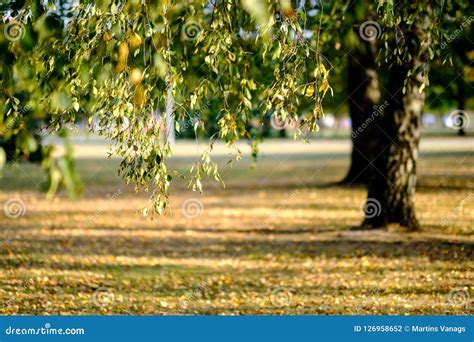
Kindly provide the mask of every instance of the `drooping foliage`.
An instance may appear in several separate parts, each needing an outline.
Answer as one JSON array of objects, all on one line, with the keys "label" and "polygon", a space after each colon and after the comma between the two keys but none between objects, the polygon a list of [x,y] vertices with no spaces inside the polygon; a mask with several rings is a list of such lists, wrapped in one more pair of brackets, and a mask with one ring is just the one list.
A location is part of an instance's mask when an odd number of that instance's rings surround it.
[{"label": "drooping foliage", "polygon": [[[211,161],[210,155],[214,141],[221,138],[231,146],[239,139],[250,139],[256,153],[259,136],[253,128],[269,115],[279,122],[294,122],[299,136],[306,130],[318,131],[317,121],[323,116],[322,101],[327,91],[332,92],[328,79],[332,65],[322,54],[324,44],[334,45],[333,37],[325,33],[344,29],[346,14],[350,9],[350,2],[269,0],[200,0],[178,1],[165,0],[95,1],[38,0],[20,1],[9,0],[2,4],[3,25],[0,45],[2,75],[1,110],[0,160],[20,158],[44,160],[45,169],[56,171],[55,181],[51,175],[51,193],[60,183],[73,185],[75,178],[70,157],[61,162],[52,161],[50,148],[40,148],[44,131],[60,131],[63,137],[69,125],[85,119],[113,144],[111,152],[121,158],[120,172],[124,179],[151,192],[151,208],[158,213],[165,211],[171,180],[177,177],[186,177],[192,190],[202,191],[201,178],[208,175],[220,180],[216,164]],[[374,35],[381,47],[380,66],[403,64],[408,68],[405,92],[414,79],[421,91],[428,83],[429,60],[446,55],[443,46],[450,37],[448,28],[466,21],[467,2],[461,1],[397,1],[379,0],[374,2],[375,18],[359,30],[359,34]],[[210,118],[215,121],[208,148],[185,176],[167,167],[172,151],[171,137],[192,126],[196,136],[202,136]]]},{"label": "drooping foliage", "polygon": [[[177,176],[187,176],[193,190],[201,190],[201,177],[208,174],[220,180],[216,164],[211,161],[209,154],[216,139],[221,138],[230,145],[242,138],[258,140],[252,132],[250,122],[270,113],[278,120],[298,121],[298,134],[305,130],[318,130],[317,122],[323,114],[322,99],[330,87],[328,81],[330,66],[320,53],[319,42],[322,8],[316,4],[294,9],[288,1],[166,1],[88,1],[80,4],[28,1],[21,6],[12,3],[4,26],[11,36],[3,52],[9,59],[4,61],[8,74],[2,72],[4,85],[1,99],[4,119],[18,121],[12,128],[22,125],[25,118],[18,109],[20,105],[45,114],[43,118],[51,129],[59,129],[82,118],[97,124],[100,133],[113,142],[112,153],[122,157],[120,172],[126,180],[151,191],[154,210],[160,213],[165,209],[170,182]],[[171,155],[170,130],[180,131],[179,121],[192,122],[195,131],[202,129],[203,117],[191,117],[216,101],[220,104],[217,119],[218,132],[210,137],[210,145],[187,175],[181,175],[167,168],[167,160]],[[300,106],[311,106],[312,112],[302,119],[297,116]],[[172,111],[175,120],[173,128],[165,116]]]}]

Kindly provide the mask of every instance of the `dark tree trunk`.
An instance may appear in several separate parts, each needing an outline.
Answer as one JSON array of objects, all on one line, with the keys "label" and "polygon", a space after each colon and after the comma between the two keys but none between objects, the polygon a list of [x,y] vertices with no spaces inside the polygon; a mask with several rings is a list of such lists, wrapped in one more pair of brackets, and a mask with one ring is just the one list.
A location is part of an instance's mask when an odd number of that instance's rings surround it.
[{"label": "dark tree trunk", "polygon": [[352,129],[351,136],[352,142],[351,165],[346,176],[341,182],[347,184],[367,184],[370,179],[370,170],[369,163],[373,156],[375,144],[373,137],[373,128],[369,121],[373,121],[373,116],[378,114],[376,106],[378,105],[380,98],[380,92],[376,67],[376,48],[375,41],[365,42],[361,40],[362,47],[349,55],[348,81],[348,92],[350,117],[352,122]]},{"label": "dark tree trunk", "polygon": [[[457,84],[458,84],[457,89],[457,94],[458,110],[460,111],[464,111],[465,109],[465,83],[464,78],[463,71],[461,68],[461,73],[462,77],[458,77]],[[459,118],[460,122],[459,123],[458,135],[463,136],[465,135],[465,129],[464,131],[465,124],[464,120],[465,120],[464,116],[460,114]]]},{"label": "dark tree trunk", "polygon": [[[389,223],[395,223],[414,231],[419,225],[415,215],[414,201],[416,181],[416,171],[420,133],[420,124],[424,103],[425,95],[424,91],[420,92],[420,85],[423,80],[421,75],[407,79],[409,68],[400,66],[393,66],[390,72],[389,83],[389,90],[390,100],[383,116],[376,121],[376,129],[378,145],[378,154],[374,160],[373,177],[369,187],[368,198],[365,209],[365,224],[371,227],[381,227]],[[406,86],[406,94],[401,90]],[[421,62],[416,65],[421,66]]]}]

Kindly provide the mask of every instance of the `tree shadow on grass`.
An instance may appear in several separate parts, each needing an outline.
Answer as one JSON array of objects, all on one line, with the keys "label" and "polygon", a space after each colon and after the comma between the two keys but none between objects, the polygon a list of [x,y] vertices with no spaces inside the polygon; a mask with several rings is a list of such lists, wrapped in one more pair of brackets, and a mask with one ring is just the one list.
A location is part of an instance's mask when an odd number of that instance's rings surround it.
[{"label": "tree shadow on grass", "polygon": [[474,259],[474,243],[468,242],[455,242],[437,239],[398,241],[392,241],[360,239],[344,237],[327,237],[327,240],[305,241],[297,241],[285,238],[271,239],[263,234],[259,234],[259,239],[238,239],[232,238],[220,239],[217,234],[215,238],[184,238],[166,237],[159,239],[146,239],[130,236],[124,237],[111,235],[92,237],[55,237],[46,239],[30,238],[12,239],[0,246],[0,254],[7,255],[13,253],[26,257],[27,264],[28,254],[54,254],[79,256],[84,255],[105,255],[139,257],[145,256],[156,257],[187,258],[191,257],[216,259],[225,258],[252,258],[258,255],[272,254],[277,256],[281,254],[311,257],[325,257],[346,258],[368,256],[373,256],[382,258],[419,257],[426,257],[433,261],[442,260],[452,261],[454,260],[465,261]]}]

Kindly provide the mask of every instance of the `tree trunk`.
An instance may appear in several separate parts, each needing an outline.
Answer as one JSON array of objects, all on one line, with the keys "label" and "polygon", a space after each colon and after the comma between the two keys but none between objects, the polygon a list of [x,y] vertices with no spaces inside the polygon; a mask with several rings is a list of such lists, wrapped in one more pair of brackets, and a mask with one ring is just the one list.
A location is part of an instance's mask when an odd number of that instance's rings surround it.
[{"label": "tree trunk", "polygon": [[[391,97],[383,117],[376,121],[378,148],[379,153],[374,162],[373,177],[369,187],[368,199],[365,208],[365,219],[364,223],[372,227],[381,227],[389,223],[397,223],[411,230],[417,229],[419,225],[415,215],[414,201],[416,181],[416,169],[418,154],[418,148],[420,136],[420,124],[424,103],[425,95],[424,91],[420,91],[420,86],[423,81],[421,74],[411,78],[403,85],[408,74],[409,68],[402,66],[393,66],[390,72],[389,94]],[[405,94],[401,90],[407,85]],[[417,63],[418,67],[423,64]]]},{"label": "tree trunk", "polygon": [[375,141],[373,138],[374,130],[371,124],[374,115],[378,115],[377,106],[380,99],[380,92],[376,67],[376,48],[375,41],[369,41],[349,55],[348,81],[349,105],[350,116],[352,124],[352,128],[351,137],[352,141],[351,164],[350,168],[346,176],[341,182],[347,184],[367,184],[370,179],[370,169],[369,164],[374,155]]},{"label": "tree trunk", "polygon": [[[457,84],[457,94],[458,110],[460,111],[464,111],[465,109],[465,88],[464,73],[462,67],[460,71],[462,76],[458,77]],[[458,135],[460,136],[464,136],[465,132],[464,128],[466,124],[464,121],[465,119],[463,115],[459,115],[458,119],[460,120],[459,124]]]}]

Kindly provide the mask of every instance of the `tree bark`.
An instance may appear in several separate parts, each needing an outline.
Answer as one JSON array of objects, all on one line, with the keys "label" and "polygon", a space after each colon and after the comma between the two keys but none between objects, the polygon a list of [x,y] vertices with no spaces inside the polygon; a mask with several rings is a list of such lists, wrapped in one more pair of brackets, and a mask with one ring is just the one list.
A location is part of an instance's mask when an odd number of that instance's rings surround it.
[{"label": "tree bark", "polygon": [[[383,117],[376,121],[376,128],[379,154],[375,158],[373,166],[373,177],[369,187],[368,199],[365,208],[365,224],[371,227],[381,227],[390,223],[396,223],[411,230],[416,230],[419,226],[415,213],[414,203],[419,140],[421,131],[420,126],[425,97],[424,91],[420,91],[420,86],[423,81],[421,74],[407,79],[409,67],[401,66],[393,66],[390,72],[389,83],[389,93],[391,97]],[[401,91],[406,86],[406,92]],[[422,62],[416,63],[419,67]]]},{"label": "tree bark", "polygon": [[380,91],[376,66],[376,46],[375,41],[365,42],[361,40],[362,48],[355,50],[355,52],[349,55],[348,82],[348,88],[349,108],[352,125],[351,137],[352,141],[351,165],[347,174],[341,183],[348,184],[367,184],[370,179],[370,170],[369,163],[372,159],[376,143],[373,137],[373,128],[369,121],[371,121],[374,114],[378,115],[376,106],[380,103]]},{"label": "tree bark", "polygon": [[[464,72],[462,68],[461,68],[460,72],[461,72],[462,77],[458,77],[457,84],[457,94],[458,110],[460,111],[464,111],[465,109],[465,89]],[[464,128],[465,125],[464,118],[461,114],[459,117],[460,121],[459,125],[458,134],[459,136],[463,136],[466,134]]]}]

